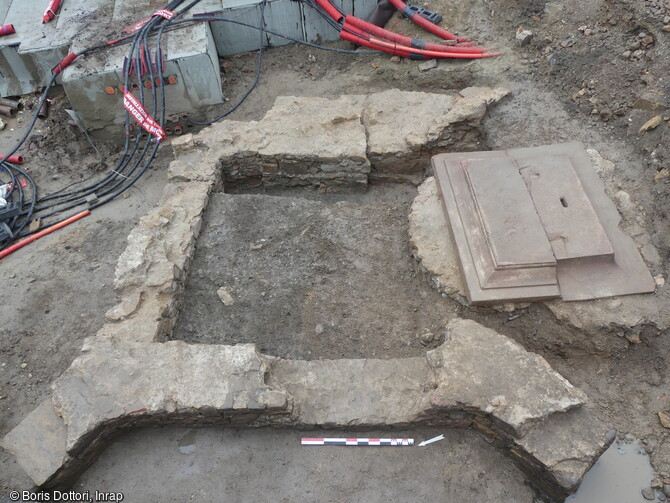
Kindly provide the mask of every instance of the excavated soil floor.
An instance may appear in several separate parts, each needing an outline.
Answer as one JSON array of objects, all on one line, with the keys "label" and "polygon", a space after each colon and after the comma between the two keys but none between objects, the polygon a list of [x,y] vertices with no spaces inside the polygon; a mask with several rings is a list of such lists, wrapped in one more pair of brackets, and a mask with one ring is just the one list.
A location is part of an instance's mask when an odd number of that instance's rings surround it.
[{"label": "excavated soil floor", "polygon": [[[658,475],[670,482],[670,431],[659,424],[657,411],[670,409],[670,387],[667,368],[670,351],[669,334],[646,328],[635,345],[614,332],[584,333],[557,322],[541,304],[512,314],[463,307],[438,295],[414,269],[407,242],[406,215],[416,190],[407,186],[378,186],[366,193],[326,195],[304,191],[214,194],[187,290],[187,301],[174,336],[196,343],[256,342],[265,353],[304,358],[391,357],[417,355],[439,342],[441,323],[453,316],[472,318],[511,337],[546,358],[556,370],[588,394],[594,411],[630,440],[639,438]],[[258,120],[280,95],[333,96],[395,88],[436,92],[473,85],[505,85],[513,94],[490,111],[484,125],[486,147],[496,149],[578,140],[615,162],[614,187],[626,191],[637,206],[636,222],[647,230],[660,255],[650,263],[653,274],[667,276],[670,245],[669,195],[670,129],[667,122],[639,137],[636,132],[655,113],[631,107],[643,93],[653,90],[660,100],[669,98],[670,33],[661,30],[670,7],[662,1],[467,1],[452,3],[436,0],[429,6],[443,14],[448,25],[505,51],[503,57],[474,63],[441,63],[435,70],[420,72],[416,61],[396,63],[386,56],[332,54],[295,46],[267,50],[259,86],[231,119]],[[363,501],[387,499],[402,501],[539,501],[516,468],[474,434],[453,431],[415,464],[394,451],[326,451],[327,458],[294,446],[299,433],[198,431],[195,452],[179,452],[186,430],[139,431],[119,439],[81,479],[82,488],[126,491],[126,501],[213,501],[224,484],[231,501],[285,500],[310,501]],[[7,432],[49,394],[49,385],[77,355],[84,337],[94,334],[104,322],[104,314],[116,301],[111,285],[113,270],[130,228],[159,198],[171,152],[163,147],[161,157],[127,197],[113,202],[77,224],[47,237],[0,261],[3,284],[0,321],[0,436]],[[96,140],[98,154],[78,132],[66,125],[67,118],[57,101],[47,122],[41,122],[26,153],[27,166],[45,192],[109,169],[115,160],[115,147]],[[233,103],[252,80],[256,55],[250,54],[223,60],[224,88]],[[0,451],[0,502],[11,491],[33,487],[14,459]],[[11,146],[27,123],[27,111],[0,133],[0,152]],[[520,25],[535,32],[531,44],[520,48],[513,39]],[[404,20],[393,18],[390,28],[425,38]],[[400,481],[396,498],[386,493],[385,476]],[[226,307],[215,292],[229,287],[235,303]],[[451,461],[435,467],[436,452]],[[288,461],[302,466],[287,473]]]}]

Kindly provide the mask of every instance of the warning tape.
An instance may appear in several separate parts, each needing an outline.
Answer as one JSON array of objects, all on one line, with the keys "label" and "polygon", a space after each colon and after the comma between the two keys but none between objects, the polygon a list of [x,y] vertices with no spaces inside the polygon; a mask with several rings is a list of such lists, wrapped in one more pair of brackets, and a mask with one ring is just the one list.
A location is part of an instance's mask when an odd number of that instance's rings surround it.
[{"label": "warning tape", "polygon": [[124,107],[130,114],[141,126],[145,130],[156,137],[158,141],[166,139],[166,134],[162,127],[148,114],[140,102],[126,89],[124,89],[124,97],[123,101]]},{"label": "warning tape", "polygon": [[169,20],[175,16],[175,12],[165,9],[160,9],[151,16],[143,20],[137,22],[125,28],[124,31],[125,33],[130,34],[135,32],[139,30],[154,17],[159,16]]},{"label": "warning tape", "polygon": [[404,438],[301,438],[301,445],[318,445],[316,446],[329,445],[358,446],[414,446],[414,439]]}]

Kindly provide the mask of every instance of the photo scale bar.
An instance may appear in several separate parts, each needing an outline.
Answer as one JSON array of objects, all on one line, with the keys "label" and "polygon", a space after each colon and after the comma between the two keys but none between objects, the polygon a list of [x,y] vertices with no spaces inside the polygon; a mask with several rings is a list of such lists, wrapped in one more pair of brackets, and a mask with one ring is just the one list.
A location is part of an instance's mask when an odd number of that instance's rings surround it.
[{"label": "photo scale bar", "polygon": [[320,446],[327,445],[356,446],[414,446],[414,439],[406,438],[301,438],[301,444],[304,445]]}]

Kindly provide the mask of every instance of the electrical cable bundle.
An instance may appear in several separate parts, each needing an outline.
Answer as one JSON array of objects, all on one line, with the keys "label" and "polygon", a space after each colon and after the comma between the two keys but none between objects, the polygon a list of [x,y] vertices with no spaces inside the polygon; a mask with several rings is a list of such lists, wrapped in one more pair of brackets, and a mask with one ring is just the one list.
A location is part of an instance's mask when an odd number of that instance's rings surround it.
[{"label": "electrical cable bundle", "polygon": [[[165,135],[166,102],[163,76],[164,64],[161,43],[164,32],[202,22],[226,22],[258,30],[260,39],[256,75],[250,86],[230,109],[209,121],[197,121],[185,115],[187,122],[198,125],[209,125],[224,118],[236,110],[257,86],[261,73],[266,33],[311,47],[346,54],[358,54],[371,51],[354,51],[321,46],[269,30],[265,26],[265,0],[260,3],[259,26],[211,14],[197,14],[189,19],[178,19],[202,0],[194,0],[176,12],[185,0],[172,0],[164,9],[126,29],[127,36],[67,56],[52,69],[52,76],[42,94],[33,117],[24,134],[11,151],[0,159],[0,258],[42,236],[88,215],[90,211],[114,199],[130,188],[149,168]],[[15,155],[30,135],[51,88],[62,71],[79,57],[123,44],[130,45],[123,69],[125,119],[124,123],[125,139],[121,155],[114,168],[99,179],[75,189],[66,190],[87,181],[78,182],[38,198],[38,187],[26,171],[18,166],[22,159]],[[453,35],[418,15],[400,0],[391,0],[392,4],[415,22],[448,41],[450,45],[432,44],[415,40],[379,27],[350,15],[346,15],[327,0],[303,0],[328,22],[331,27],[340,32],[340,38],[380,51],[413,59],[444,58],[476,59],[497,56],[490,49],[474,47],[467,39]],[[155,51],[150,48],[149,37],[154,37]],[[143,82],[141,78],[147,72],[150,80]]]},{"label": "electrical cable bundle", "polygon": [[[33,128],[37,119],[36,113],[23,136],[15,146],[0,162],[0,185],[5,187],[4,202],[9,206],[20,209],[18,214],[0,221],[0,258],[21,247],[31,239],[16,241],[33,233],[41,234],[65,222],[70,222],[87,215],[94,209],[114,199],[130,188],[146,171],[156,156],[162,137],[152,137],[141,128],[132,126],[130,113],[126,112],[124,127],[126,135],[121,155],[114,168],[94,182],[71,190],[61,189],[46,196],[38,197],[37,186],[27,172],[11,161],[15,153],[25,142]],[[163,69],[161,42],[164,31],[172,22],[201,0],[196,0],[180,11],[174,12],[185,0],[172,0],[164,10],[171,13],[170,19],[155,15],[140,25],[135,33],[118,40],[69,55],[52,70],[53,74],[41,97],[37,110],[39,111],[47,98],[48,92],[63,69],[79,57],[118,44],[130,44],[126,61],[141,61],[150,78],[151,85],[146,90],[138,69],[135,79],[131,77],[128,64],[124,69],[124,88],[139,90],[139,96],[136,100],[142,109],[145,105],[150,116],[157,117],[160,131],[166,115],[164,85],[162,78],[156,78]],[[155,35],[155,62],[150,61],[149,35]],[[28,229],[30,222],[40,222]],[[0,220],[3,214],[0,207]]]}]

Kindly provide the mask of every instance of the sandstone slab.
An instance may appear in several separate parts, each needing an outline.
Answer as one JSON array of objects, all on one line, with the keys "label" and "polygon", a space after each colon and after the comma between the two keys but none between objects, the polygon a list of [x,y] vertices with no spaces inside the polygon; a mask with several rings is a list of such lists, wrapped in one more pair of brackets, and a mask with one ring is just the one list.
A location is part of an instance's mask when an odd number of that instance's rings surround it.
[{"label": "sandstone slab", "polygon": [[[480,124],[488,106],[498,101],[509,92],[505,89],[467,88],[458,96],[393,90],[367,95],[346,95],[333,99],[284,96],[277,98],[273,106],[259,122],[224,121],[202,131],[197,138],[191,137],[176,140],[175,151],[182,156],[189,148],[206,150],[204,157],[209,165],[222,169],[227,183],[234,184],[277,186],[314,186],[326,190],[344,187],[364,188],[369,181],[386,181],[402,183],[418,183],[429,166],[429,156],[438,149],[470,150],[476,148],[481,133]],[[194,166],[194,159],[179,159],[169,170],[174,181],[201,180],[196,173],[202,170]],[[211,177],[211,169],[206,169],[204,176]]]},{"label": "sandstone slab", "polygon": [[[442,293],[463,304],[468,304],[460,270],[458,254],[449,232],[449,222],[440,205],[439,193],[435,180],[429,177],[419,188],[419,192],[412,205],[409,220],[410,244],[419,269],[424,273],[431,284]],[[668,300],[668,284],[657,286],[655,295],[628,295],[606,299],[587,300],[578,302],[566,302],[560,299],[544,303],[558,319],[584,331],[602,330],[622,335],[637,335],[646,325],[665,331],[670,325],[670,315],[664,307]],[[614,169],[614,164],[604,159],[597,151],[591,150],[587,152],[597,173],[605,177]],[[649,237],[642,227],[627,225],[627,229],[639,248],[649,241]]]},{"label": "sandstone slab", "polygon": [[565,300],[583,300],[654,291],[655,285],[632,240],[619,228],[620,218],[611,201],[605,196],[602,183],[593,169],[587,153],[579,143],[563,144],[496,152],[451,153],[433,157],[432,162],[450,224],[450,230],[457,247],[470,302],[474,304],[492,302],[509,302],[546,299],[560,295]]},{"label": "sandstone slab", "polygon": [[528,352],[516,342],[471,320],[453,320],[448,326],[444,343],[438,348],[427,353],[427,357],[435,376],[437,388],[431,395],[430,402],[433,407],[442,410],[467,410],[476,414],[489,415],[499,423],[501,429],[508,430],[516,437],[521,437],[535,424],[543,421],[557,412],[563,412],[586,403],[586,395],[553,370],[545,359],[538,355]]},{"label": "sandstone slab", "polygon": [[491,163],[492,153],[474,153],[462,159],[457,155],[442,154],[433,158],[435,177],[438,182],[443,206],[449,225],[449,231],[456,246],[469,302],[475,304],[556,297],[558,293],[555,269],[556,262],[533,204],[525,188],[525,184],[514,164],[504,159],[499,162]]},{"label": "sandstone slab", "polygon": [[406,427],[412,425],[438,425],[463,428],[474,427],[510,454],[540,487],[553,497],[562,497],[575,489],[578,482],[613,438],[582,406],[587,397],[554,372],[541,357],[528,353],[511,340],[471,321],[453,320],[447,328],[448,336],[443,346],[422,357],[388,360],[329,360],[307,361],[285,360],[259,354],[253,345],[224,346],[210,345],[187,345],[181,342],[156,343],[120,342],[111,337],[97,336],[86,340],[83,353],[53,385],[53,395],[5,437],[2,445],[15,454],[35,482],[46,487],[65,487],[89,464],[112,437],[130,428],[162,424],[306,427],[352,428]]}]

